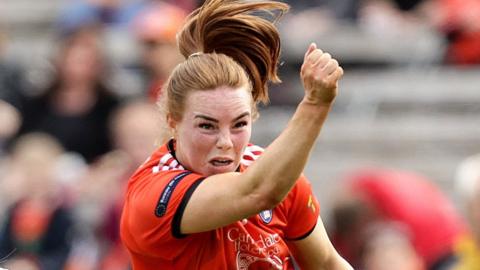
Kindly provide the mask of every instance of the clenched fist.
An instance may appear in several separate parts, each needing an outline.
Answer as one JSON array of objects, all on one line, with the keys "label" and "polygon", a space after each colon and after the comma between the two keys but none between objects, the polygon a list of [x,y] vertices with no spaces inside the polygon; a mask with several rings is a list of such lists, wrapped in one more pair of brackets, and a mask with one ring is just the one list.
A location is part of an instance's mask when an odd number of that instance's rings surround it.
[{"label": "clenched fist", "polygon": [[315,43],[312,43],[309,47],[305,55],[300,74],[305,91],[305,95],[304,99],[306,102],[318,105],[331,105],[337,94],[338,82],[343,74],[343,70],[335,59],[332,58],[330,54],[322,52],[323,51],[317,48]]}]

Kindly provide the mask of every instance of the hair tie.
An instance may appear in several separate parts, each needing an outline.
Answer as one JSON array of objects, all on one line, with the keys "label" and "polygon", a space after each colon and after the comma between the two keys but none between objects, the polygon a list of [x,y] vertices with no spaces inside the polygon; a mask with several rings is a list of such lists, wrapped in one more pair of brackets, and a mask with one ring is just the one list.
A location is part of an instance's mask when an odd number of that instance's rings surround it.
[{"label": "hair tie", "polygon": [[196,53],[192,53],[189,57],[189,58],[194,57],[200,56],[200,55],[204,53],[200,52],[194,52]]}]

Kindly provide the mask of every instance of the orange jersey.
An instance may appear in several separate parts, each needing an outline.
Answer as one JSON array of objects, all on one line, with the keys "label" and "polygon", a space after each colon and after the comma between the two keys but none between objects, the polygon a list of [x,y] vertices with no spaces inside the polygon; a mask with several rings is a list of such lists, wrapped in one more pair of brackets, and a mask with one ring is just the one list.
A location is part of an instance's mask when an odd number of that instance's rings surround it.
[{"label": "orange jersey", "polygon": [[[310,184],[304,176],[300,177],[285,199],[273,209],[263,211],[251,217],[211,231],[186,235],[180,234],[180,220],[187,203],[196,188],[205,177],[184,169],[175,158],[172,141],[157,150],[137,171],[129,181],[121,222],[121,237],[131,256],[133,270],[175,269],[294,269],[292,259],[286,241],[301,239],[309,235],[315,227],[319,213],[319,204],[312,192]],[[249,145],[246,149],[240,165],[240,171],[244,171],[263,151],[259,146]]]}]

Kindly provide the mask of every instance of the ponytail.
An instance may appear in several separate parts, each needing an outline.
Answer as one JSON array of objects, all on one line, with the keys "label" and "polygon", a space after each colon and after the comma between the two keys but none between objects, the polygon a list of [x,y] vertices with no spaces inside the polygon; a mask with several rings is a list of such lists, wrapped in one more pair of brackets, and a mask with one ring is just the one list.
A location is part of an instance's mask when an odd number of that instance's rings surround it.
[{"label": "ponytail", "polygon": [[[184,27],[177,37],[180,51],[187,60],[190,55],[197,53],[210,53],[223,54],[231,58],[245,70],[252,85],[252,94],[254,102],[268,102],[268,82],[278,83],[280,80],[277,74],[277,69],[280,53],[280,38],[274,22],[290,8],[287,4],[273,1],[258,1],[252,2],[233,0],[207,0],[204,5],[190,14]],[[273,22],[256,15],[259,11],[272,18]]]}]

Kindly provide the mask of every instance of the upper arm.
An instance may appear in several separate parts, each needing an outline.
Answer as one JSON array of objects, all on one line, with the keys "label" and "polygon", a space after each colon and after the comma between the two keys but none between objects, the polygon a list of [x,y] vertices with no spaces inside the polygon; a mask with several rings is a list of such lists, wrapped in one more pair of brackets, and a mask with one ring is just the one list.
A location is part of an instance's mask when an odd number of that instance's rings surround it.
[{"label": "upper arm", "polygon": [[238,173],[225,173],[211,176],[203,180],[189,197],[181,216],[180,231],[185,234],[193,233],[211,230],[230,224],[234,222],[253,215],[269,207],[267,199],[263,196],[253,187],[244,186],[248,184],[244,177],[245,175]]},{"label": "upper arm", "polygon": [[295,259],[302,269],[317,269],[340,270],[348,270],[353,269],[336,251],[330,241],[325,230],[322,220],[319,218],[316,226],[312,233],[305,238],[297,241],[293,241],[287,242]]}]

